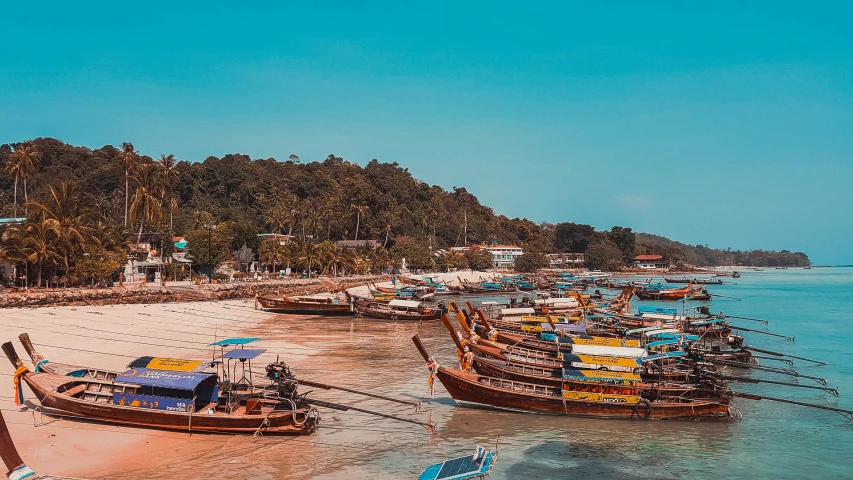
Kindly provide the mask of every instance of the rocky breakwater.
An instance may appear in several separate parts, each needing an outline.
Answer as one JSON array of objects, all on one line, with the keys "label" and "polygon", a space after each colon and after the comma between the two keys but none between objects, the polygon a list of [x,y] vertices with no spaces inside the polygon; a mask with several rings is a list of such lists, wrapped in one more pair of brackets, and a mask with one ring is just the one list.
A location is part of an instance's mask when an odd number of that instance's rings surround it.
[{"label": "rocky breakwater", "polygon": [[85,288],[31,289],[31,291],[0,294],[0,308],[35,307],[43,306],[80,305],[136,304],[187,301],[211,301],[253,297],[253,286],[259,295],[276,296],[280,293],[291,295],[306,295],[339,290],[361,285],[370,282],[380,282],[390,280],[390,276],[355,276],[328,278],[268,280],[259,282],[245,281],[218,284],[173,286],[139,285],[126,285],[121,287],[99,288]]}]

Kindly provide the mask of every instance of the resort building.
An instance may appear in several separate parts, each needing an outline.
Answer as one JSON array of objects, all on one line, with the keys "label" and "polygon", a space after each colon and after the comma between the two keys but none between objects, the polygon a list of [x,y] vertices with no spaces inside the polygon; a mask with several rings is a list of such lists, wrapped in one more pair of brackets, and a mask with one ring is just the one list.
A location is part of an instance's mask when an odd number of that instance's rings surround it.
[{"label": "resort building", "polygon": [[524,253],[521,247],[510,245],[502,245],[495,242],[491,244],[475,244],[468,247],[452,247],[451,250],[459,252],[463,254],[469,251],[484,250],[490,253],[492,257],[493,268],[512,268],[515,264],[515,259]]},{"label": "resort building", "polygon": [[549,268],[553,269],[574,268],[582,268],[584,265],[584,253],[558,253],[556,254],[546,254],[549,264]]},{"label": "resort building", "polygon": [[634,267],[638,268],[647,269],[665,269],[669,267],[668,263],[663,261],[663,257],[660,255],[637,255],[633,260]]}]

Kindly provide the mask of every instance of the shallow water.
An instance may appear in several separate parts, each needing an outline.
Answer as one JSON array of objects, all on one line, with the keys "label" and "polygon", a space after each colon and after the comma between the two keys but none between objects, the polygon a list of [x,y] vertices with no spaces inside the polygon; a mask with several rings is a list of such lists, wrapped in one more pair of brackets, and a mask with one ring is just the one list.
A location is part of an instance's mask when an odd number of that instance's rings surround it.
[{"label": "shallow water", "polygon": [[[352,413],[323,410],[323,420],[317,434],[306,438],[266,438],[260,441],[234,436],[219,448],[200,452],[181,461],[184,472],[197,471],[202,479],[213,463],[237,478],[303,478],[415,478],[428,464],[473,452],[476,443],[493,447],[499,437],[499,459],[491,478],[638,478],[853,478],[853,423],[834,413],[785,404],[736,399],[734,405],[744,414],[741,421],[680,421],[604,420],[527,414],[457,406],[437,382],[435,399],[428,396],[426,367],[409,338],[417,332],[441,364],[455,364],[454,347],[441,323],[386,323],[357,318],[321,318],[277,316],[256,329],[269,340],[279,338],[309,346],[321,346],[329,353],[305,360],[297,373],[317,380],[425,402],[422,412],[350,395],[316,391],[311,396],[415,419],[436,421],[438,433],[432,436],[422,427]],[[731,388],[743,391],[853,409],[853,376],[849,306],[853,303],[853,268],[822,269],[746,271],[736,285],[708,286],[710,293],[739,297],[742,301],[714,298],[711,309],[733,315],[770,319],[769,327],[748,320],[730,323],[796,336],[795,342],[753,333],[744,333],[748,344],[829,362],[828,366],[813,366],[798,360],[794,366],[803,373],[828,378],[831,386],[840,385],[840,399],[819,391],[768,385],[733,384]],[[787,381],[792,379],[776,374],[753,371],[752,376]],[[172,478],[164,470],[146,472],[147,478]],[[633,305],[664,305],[674,307],[675,303],[635,301]]]}]

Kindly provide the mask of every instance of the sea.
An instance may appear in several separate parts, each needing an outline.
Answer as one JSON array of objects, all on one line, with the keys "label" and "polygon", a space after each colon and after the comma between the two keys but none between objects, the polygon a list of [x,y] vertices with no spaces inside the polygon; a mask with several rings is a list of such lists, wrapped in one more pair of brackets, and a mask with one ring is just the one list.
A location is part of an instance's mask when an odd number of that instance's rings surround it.
[{"label": "sea", "polygon": [[[322,410],[323,418],[316,434],[309,437],[255,440],[232,439],[226,447],[184,460],[188,468],[222,461],[223,472],[244,464],[249,478],[414,479],[430,464],[474,453],[477,445],[498,450],[498,459],[490,479],[708,479],[853,478],[853,421],[834,412],[764,400],[735,399],[733,405],[743,418],[726,420],[610,420],[513,412],[457,405],[437,381],[434,398],[428,392],[426,367],[410,338],[417,333],[441,365],[456,364],[455,349],[441,322],[384,322],[354,317],[341,318],[275,317],[257,328],[260,334],[298,342],[306,348],[322,345],[326,353],[303,361],[297,374],[339,385],[423,403],[419,412],[409,407],[353,395],[314,389],[309,396],[437,425],[434,435],[421,426],[348,411]],[[824,378],[841,392],[839,398],[819,390],[767,384],[731,383],[732,390],[853,410],[853,311],[853,268],[767,269],[762,271],[744,270],[741,277],[707,289],[718,297],[707,303],[713,312],[769,320],[769,325],[747,320],[730,320],[731,324],[793,337],[794,341],[755,332],[743,332],[746,342],[757,347],[828,362],[822,366],[795,359],[793,367],[801,373]],[[732,371],[738,375],[817,386],[816,382],[768,372]],[[698,302],[634,302],[632,308],[643,305],[682,309],[695,307]],[[778,362],[761,360],[761,365],[786,366]]]}]

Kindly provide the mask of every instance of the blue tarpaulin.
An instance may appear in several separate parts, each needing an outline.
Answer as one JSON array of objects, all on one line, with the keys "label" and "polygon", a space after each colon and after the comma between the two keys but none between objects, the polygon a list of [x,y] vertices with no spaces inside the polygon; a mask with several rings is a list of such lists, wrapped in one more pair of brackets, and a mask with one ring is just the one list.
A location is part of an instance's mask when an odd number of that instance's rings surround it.
[{"label": "blue tarpaulin", "polygon": [[233,338],[225,339],[209,344],[212,346],[224,346],[239,345],[251,343],[256,341],[260,339],[259,337],[246,337],[244,338]]},{"label": "blue tarpaulin", "polygon": [[226,353],[221,356],[221,358],[228,359],[238,359],[242,360],[249,359],[253,359],[260,355],[266,351],[265,349],[236,349]]},{"label": "blue tarpaulin", "polygon": [[131,369],[115,378],[115,382],[127,383],[145,386],[168,388],[180,390],[194,390],[199,384],[212,377],[216,374],[171,371],[159,370],[153,370],[145,368]]}]

